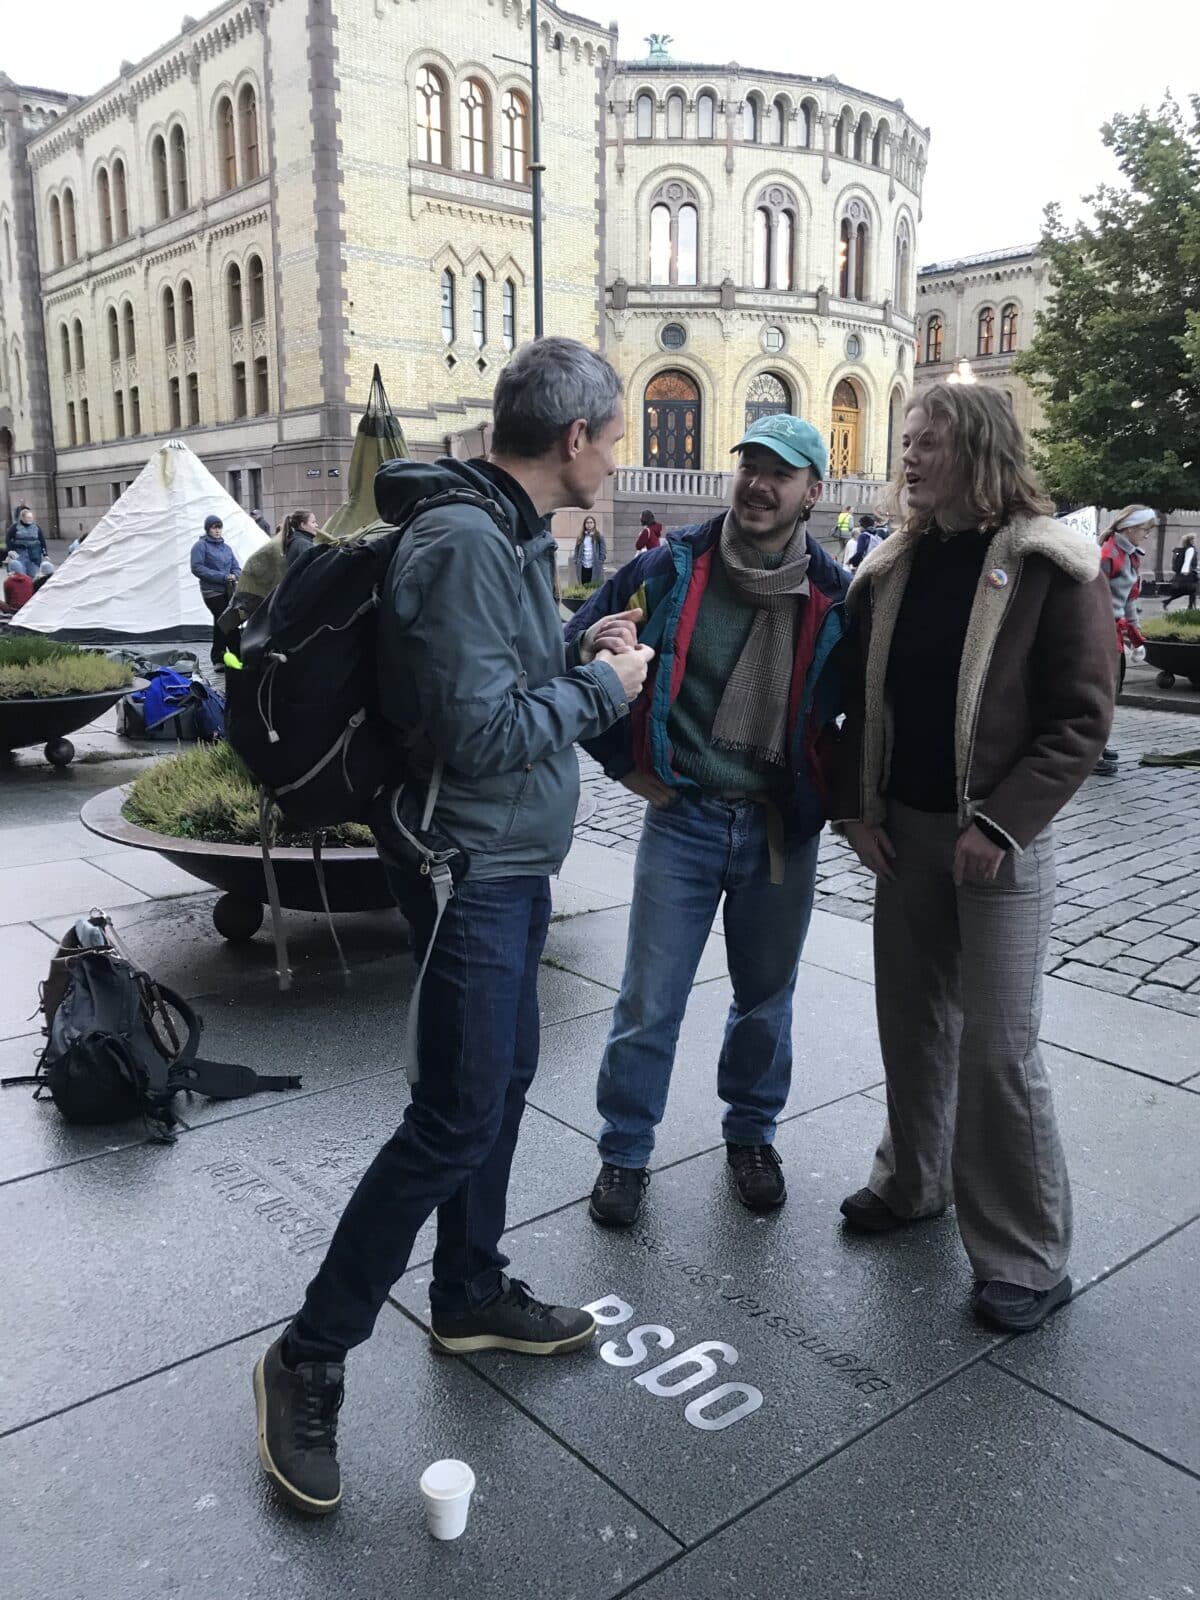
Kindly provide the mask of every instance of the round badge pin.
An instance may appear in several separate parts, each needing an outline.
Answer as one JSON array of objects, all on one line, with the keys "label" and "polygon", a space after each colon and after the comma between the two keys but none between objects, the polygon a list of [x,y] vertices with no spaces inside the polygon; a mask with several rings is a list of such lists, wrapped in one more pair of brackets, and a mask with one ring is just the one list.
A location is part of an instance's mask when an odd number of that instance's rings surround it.
[{"label": "round badge pin", "polygon": [[987,577],[988,584],[994,588],[999,589],[1006,587],[1009,581],[1007,573],[1002,568],[995,568],[990,571]]}]

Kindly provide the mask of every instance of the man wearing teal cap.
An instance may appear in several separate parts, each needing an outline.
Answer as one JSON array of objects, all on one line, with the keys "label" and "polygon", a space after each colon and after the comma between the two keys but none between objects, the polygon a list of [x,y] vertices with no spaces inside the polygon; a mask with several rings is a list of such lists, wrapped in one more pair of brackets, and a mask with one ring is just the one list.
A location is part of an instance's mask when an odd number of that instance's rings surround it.
[{"label": "man wearing teal cap", "polygon": [[[756,420],[737,445],[730,507],[710,522],[673,531],[659,548],[641,553],[609,580],[567,626],[570,640],[604,616],[631,613],[657,658],[630,716],[586,746],[609,775],[649,801],[638,851],[624,977],[598,1079],[601,1169],[591,1196],[591,1215],[603,1225],[628,1227],[640,1212],[658,1123],[664,1114],[678,1035],[697,969],[723,895],[725,945],[733,996],[716,1071],[729,1167],[739,1199],[753,1211],[781,1205],[787,1193],[773,1135],[790,1090],[792,993],[812,905],[819,835],[825,819],[825,772],[841,707],[838,661],[848,574],[809,537],[806,525],[827,471],[827,446],[812,423],[781,413]],[[612,650],[626,647],[615,623]]]}]

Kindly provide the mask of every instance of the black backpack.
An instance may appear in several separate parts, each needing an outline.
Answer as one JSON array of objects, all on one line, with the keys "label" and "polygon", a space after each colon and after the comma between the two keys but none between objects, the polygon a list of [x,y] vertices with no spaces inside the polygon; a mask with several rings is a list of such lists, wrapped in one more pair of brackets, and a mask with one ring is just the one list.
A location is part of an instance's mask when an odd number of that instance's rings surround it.
[{"label": "black backpack", "polygon": [[203,1022],[180,995],[156,982],[112,942],[111,924],[101,912],[77,923],[60,946],[41,994],[47,1039],[34,1075],[1,1080],[0,1088],[34,1084],[36,1098],[50,1097],[67,1122],[93,1125],[123,1122],[141,1114],[151,1137],[160,1142],[174,1142],[177,1119],[173,1109],[174,1096],[183,1090],[219,1100],[238,1099],[260,1091],[301,1088],[300,1077],[259,1075],[250,1067],[198,1058],[197,1051]]}]

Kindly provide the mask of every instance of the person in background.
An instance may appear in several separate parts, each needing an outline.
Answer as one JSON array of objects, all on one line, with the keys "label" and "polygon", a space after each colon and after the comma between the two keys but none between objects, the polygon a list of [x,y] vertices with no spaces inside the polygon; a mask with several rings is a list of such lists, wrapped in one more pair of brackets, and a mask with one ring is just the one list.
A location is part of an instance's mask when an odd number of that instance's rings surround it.
[{"label": "person in background", "polygon": [[271,527],[260,508],[254,508],[250,514],[252,519],[263,532],[269,536],[271,535]]},{"label": "person in background", "polygon": [[859,530],[854,540],[853,549],[849,558],[844,564],[852,571],[856,571],[868,554],[883,541],[876,530],[876,519],[872,513],[864,513],[859,520]]},{"label": "person in background", "polygon": [[1172,581],[1164,598],[1163,608],[1164,614],[1173,600],[1183,597],[1187,598],[1187,611],[1195,610],[1198,586],[1197,554],[1194,536],[1187,534],[1181,546],[1174,551],[1172,560],[1173,574]]},{"label": "person in background", "polygon": [[24,573],[32,579],[36,577],[42,564],[49,555],[44,535],[35,520],[31,508],[24,504],[19,509],[16,520],[8,532],[6,543],[6,551],[19,557]]},{"label": "person in background", "polygon": [[600,533],[594,516],[589,515],[584,518],[582,527],[575,544],[573,556],[578,584],[589,585],[603,581],[607,552],[606,542]]},{"label": "person in background", "polygon": [[238,581],[232,607],[237,613],[236,617],[223,619],[223,629],[231,640],[235,632],[280,583],[288,566],[302,553],[312,546],[319,531],[315,512],[299,510],[290,514],[281,525],[281,532],[249,556]]},{"label": "person in background", "polygon": [[978,1320],[1009,1333],[1030,1331],[1070,1297],[1071,1193],[1038,1038],[1056,882],[1052,822],[1091,771],[1112,723],[1114,693],[1108,597],[1095,542],[1051,518],[1052,505],[1026,466],[1024,443],[1009,403],[998,389],[936,383],[916,394],[904,417],[901,493],[907,502],[904,524],[865,564],[850,589],[852,679],[833,785],[831,814],[876,880],[874,932],[876,1010],[887,1085],[887,1121],[866,1186],[841,1202],[847,1227],[869,1236],[904,1229],[941,1214],[951,1202],[975,1280],[971,1304]]},{"label": "person in background", "polygon": [[222,519],[214,513],[205,518],[203,537],[192,546],[190,565],[192,574],[197,578],[205,605],[213,617],[211,660],[215,669],[224,673],[225,638],[218,625],[227,606],[234,582],[241,576],[241,566],[232,548],[224,541]]},{"label": "person in background", "polygon": [[24,570],[8,570],[3,586],[4,606],[5,613],[10,615],[20,610],[23,605],[27,603],[34,593],[34,582]]},{"label": "person in background", "polygon": [[42,562],[37,576],[33,581],[33,592],[37,593],[55,572],[55,565],[48,559]]},{"label": "person in background", "polygon": [[636,543],[636,551],[657,549],[663,538],[663,528],[652,510],[644,510],[641,514],[640,522],[641,528]]},{"label": "person in background", "polygon": [[853,530],[853,512],[851,507],[845,506],[838,515],[836,523],[836,531],[841,538],[849,538]]},{"label": "person in background", "polygon": [[[1112,613],[1115,623],[1117,694],[1123,688],[1127,663],[1126,649],[1144,646],[1144,639],[1137,625],[1139,612],[1137,603],[1141,590],[1140,570],[1144,543],[1157,523],[1157,513],[1143,505],[1135,504],[1124,508],[1113,520],[1100,547],[1101,571],[1108,583]],[[1119,754],[1115,747],[1106,745],[1095,768],[1098,775],[1113,776],[1119,769]]]}]

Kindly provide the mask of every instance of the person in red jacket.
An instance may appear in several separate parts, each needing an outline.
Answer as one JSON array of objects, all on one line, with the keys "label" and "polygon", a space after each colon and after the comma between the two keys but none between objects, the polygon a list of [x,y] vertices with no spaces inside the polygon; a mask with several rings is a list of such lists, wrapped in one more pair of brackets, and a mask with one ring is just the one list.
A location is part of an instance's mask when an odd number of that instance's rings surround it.
[{"label": "person in red jacket", "polygon": [[651,510],[645,510],[641,515],[641,529],[636,544],[636,551],[652,550],[658,548],[662,541],[664,529]]},{"label": "person in red jacket", "polygon": [[10,614],[15,613],[32,597],[34,590],[33,580],[23,571],[10,571],[4,581],[4,610]]}]

